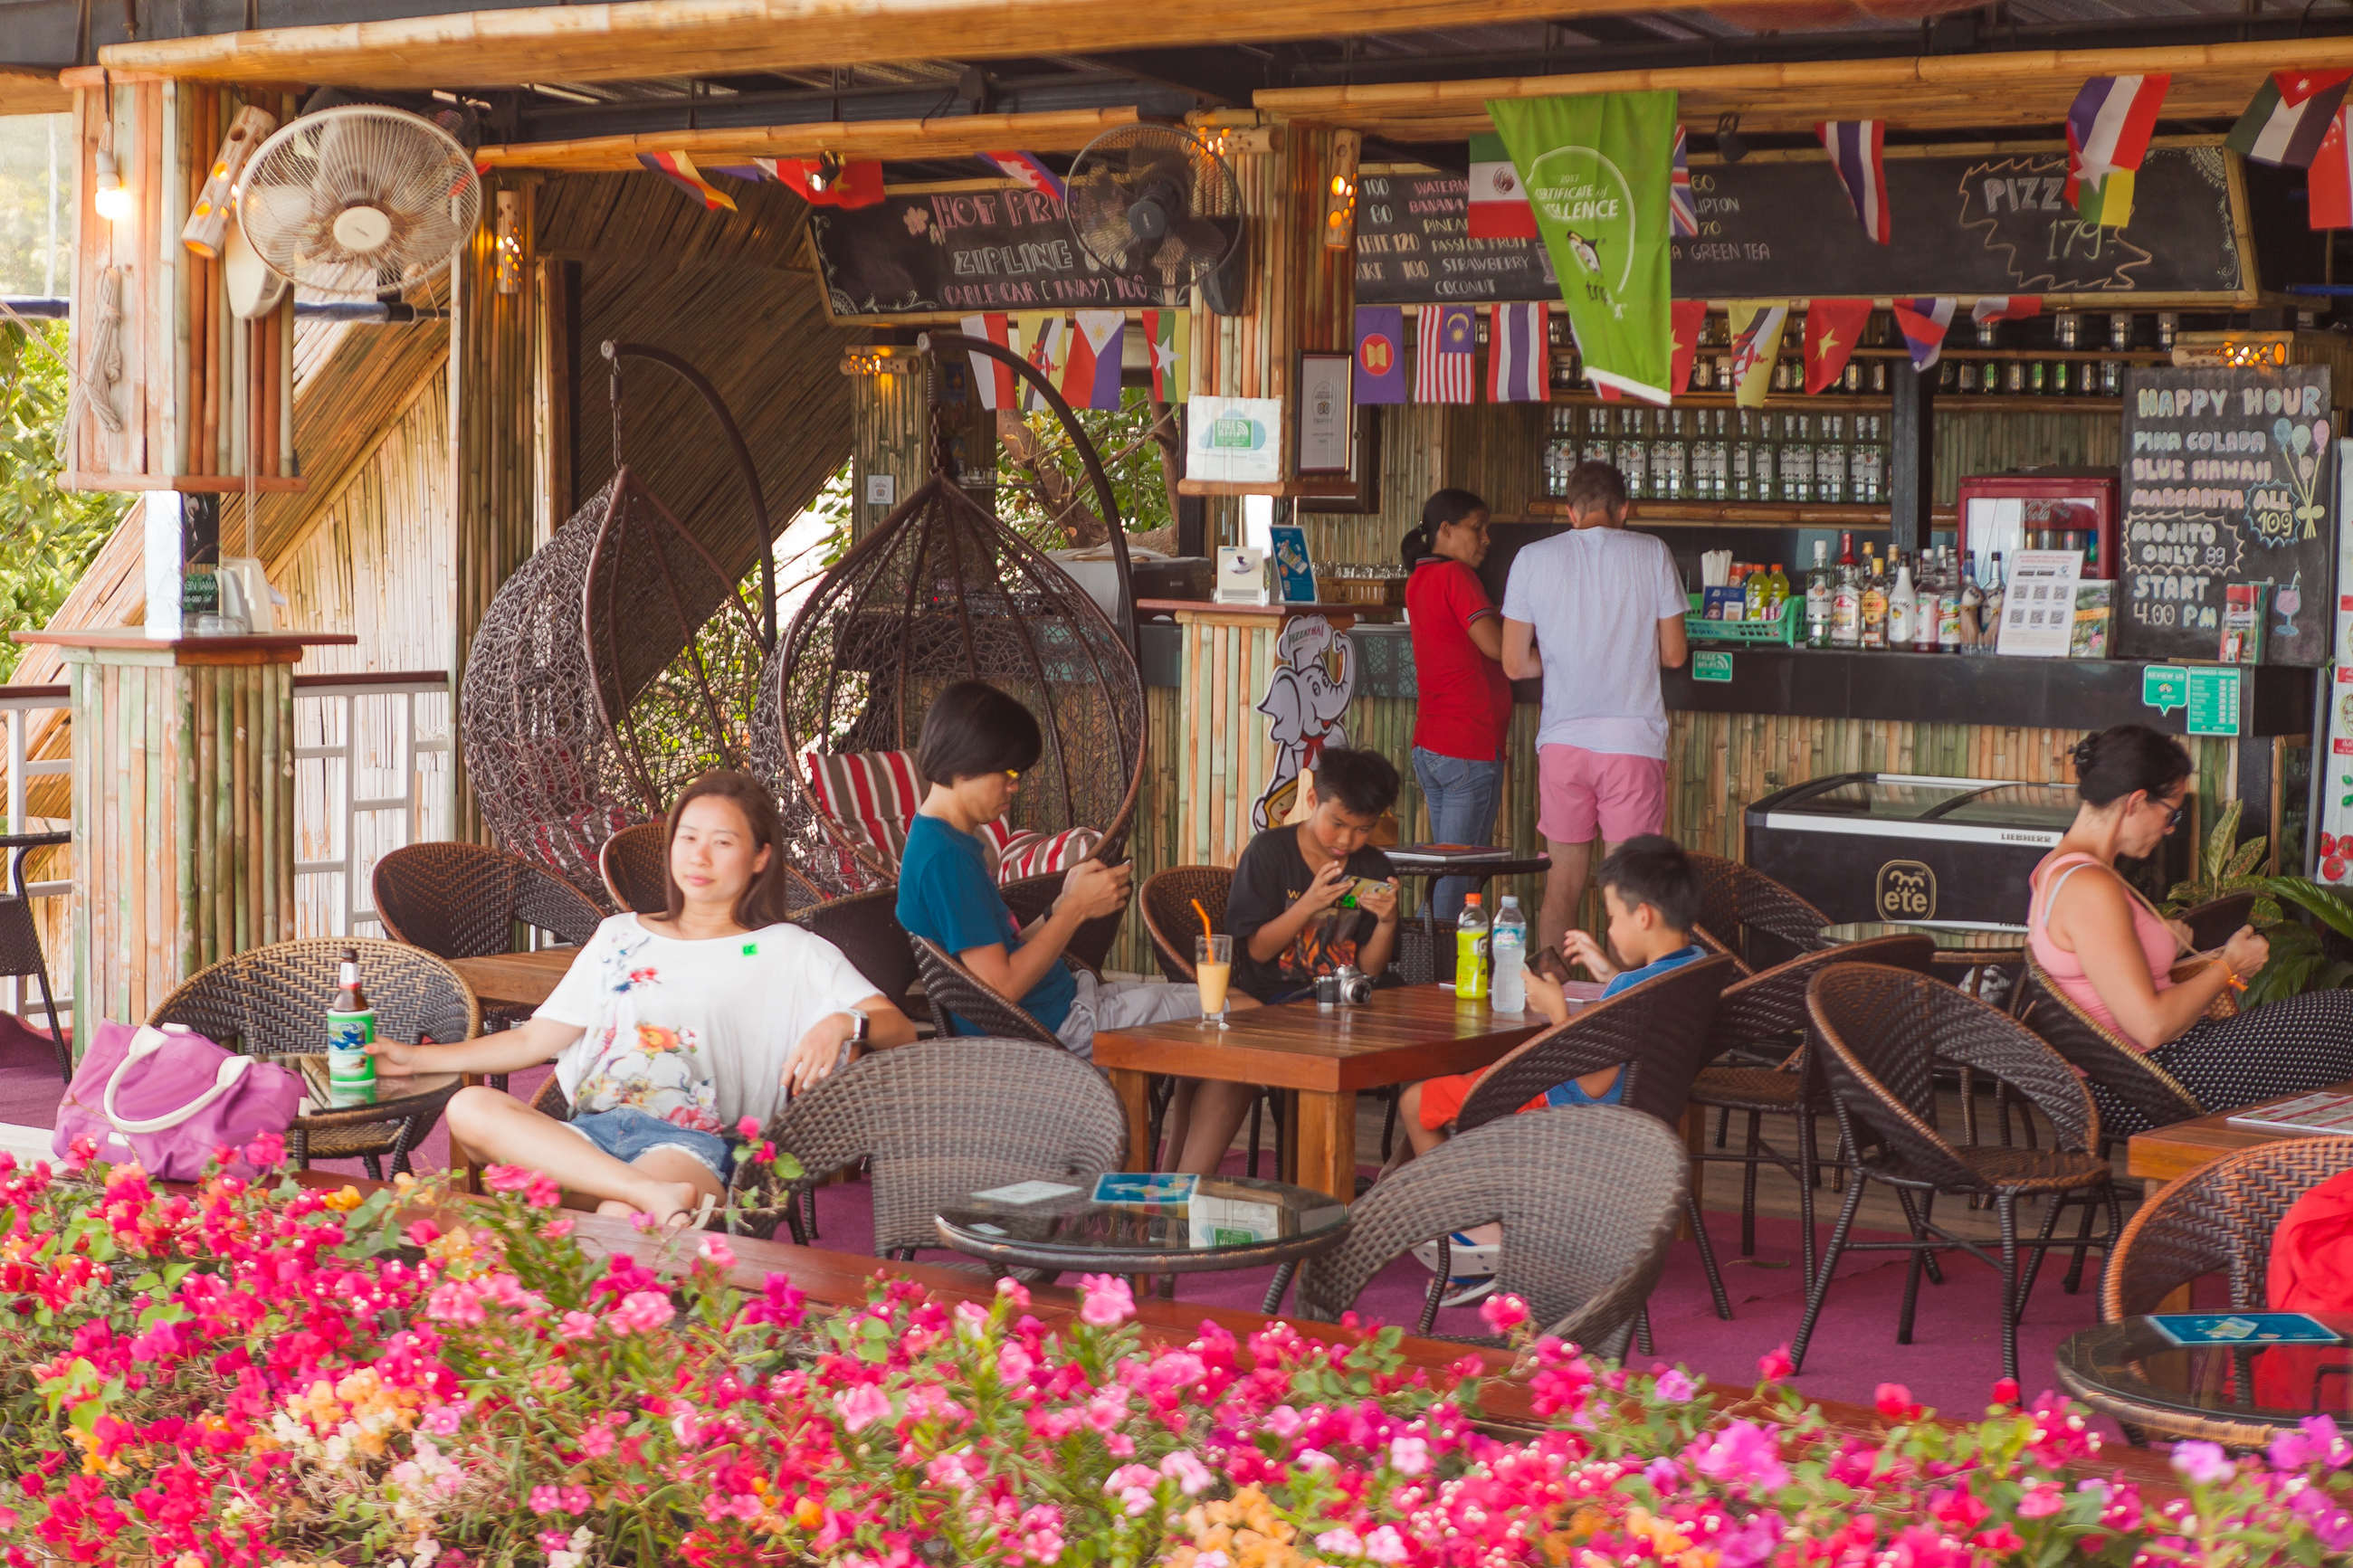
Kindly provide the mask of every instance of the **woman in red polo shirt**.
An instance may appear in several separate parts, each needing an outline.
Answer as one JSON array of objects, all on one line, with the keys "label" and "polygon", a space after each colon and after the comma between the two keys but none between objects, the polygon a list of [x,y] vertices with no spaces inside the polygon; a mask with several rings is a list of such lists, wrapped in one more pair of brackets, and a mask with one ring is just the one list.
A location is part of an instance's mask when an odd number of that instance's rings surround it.
[{"label": "woman in red polo shirt", "polygon": [[[1491,844],[1500,794],[1502,758],[1512,707],[1512,692],[1502,666],[1502,619],[1475,572],[1488,552],[1489,510],[1481,498],[1462,489],[1441,489],[1425,501],[1419,526],[1404,536],[1401,553],[1410,571],[1406,597],[1414,653],[1418,706],[1411,756],[1414,771],[1429,809],[1431,838],[1434,842],[1484,846]],[[1472,880],[1446,878],[1433,889],[1438,913],[1444,921],[1456,920]]]}]

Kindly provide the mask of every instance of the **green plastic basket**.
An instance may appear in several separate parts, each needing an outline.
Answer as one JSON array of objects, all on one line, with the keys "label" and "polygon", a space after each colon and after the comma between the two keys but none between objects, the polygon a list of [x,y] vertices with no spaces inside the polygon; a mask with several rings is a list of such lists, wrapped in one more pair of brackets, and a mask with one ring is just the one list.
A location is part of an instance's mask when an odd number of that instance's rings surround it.
[{"label": "green plastic basket", "polygon": [[1690,611],[1685,622],[1687,638],[1696,643],[1797,646],[1803,629],[1804,605],[1801,597],[1792,595],[1778,621],[1766,622],[1707,620],[1701,616],[1704,595],[1692,593],[1689,596]]}]

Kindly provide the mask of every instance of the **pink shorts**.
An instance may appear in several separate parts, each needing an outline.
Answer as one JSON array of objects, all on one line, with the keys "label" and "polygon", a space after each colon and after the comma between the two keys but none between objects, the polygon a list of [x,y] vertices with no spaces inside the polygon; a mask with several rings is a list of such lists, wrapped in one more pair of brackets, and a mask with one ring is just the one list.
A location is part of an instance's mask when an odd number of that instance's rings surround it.
[{"label": "pink shorts", "polygon": [[1664,761],[1639,755],[1591,752],[1574,746],[1553,744],[1539,747],[1538,830],[1550,842],[1573,845],[1591,842],[1596,837],[1613,844],[1664,829]]}]

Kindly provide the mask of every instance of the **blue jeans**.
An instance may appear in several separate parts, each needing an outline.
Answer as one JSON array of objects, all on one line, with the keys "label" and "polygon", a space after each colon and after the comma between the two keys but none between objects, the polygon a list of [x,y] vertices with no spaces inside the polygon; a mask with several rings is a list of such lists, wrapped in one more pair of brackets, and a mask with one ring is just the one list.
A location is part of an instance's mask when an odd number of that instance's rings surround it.
[{"label": "blue jeans", "polygon": [[[1417,746],[1411,752],[1412,766],[1429,810],[1431,841],[1472,846],[1492,846],[1503,771],[1501,761],[1473,761],[1447,756]],[[1449,878],[1439,880],[1431,895],[1441,925],[1456,921],[1466,895],[1479,884],[1470,878]]]},{"label": "blue jeans", "polygon": [[724,1138],[712,1132],[678,1126],[638,1108],[623,1106],[607,1110],[580,1114],[566,1125],[599,1150],[627,1163],[656,1149],[671,1149],[687,1154],[712,1171],[724,1189],[733,1175],[733,1152]]}]

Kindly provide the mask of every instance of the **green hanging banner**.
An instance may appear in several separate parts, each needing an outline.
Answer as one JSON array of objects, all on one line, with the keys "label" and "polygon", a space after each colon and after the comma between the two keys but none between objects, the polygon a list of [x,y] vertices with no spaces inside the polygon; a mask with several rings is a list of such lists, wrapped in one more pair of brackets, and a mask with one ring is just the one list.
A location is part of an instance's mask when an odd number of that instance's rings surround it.
[{"label": "green hanging banner", "polygon": [[1490,101],[1485,105],[1517,171],[1558,279],[1588,380],[1653,403],[1667,404],[1673,343],[1671,318],[1669,187],[1679,99],[1673,90]]}]

